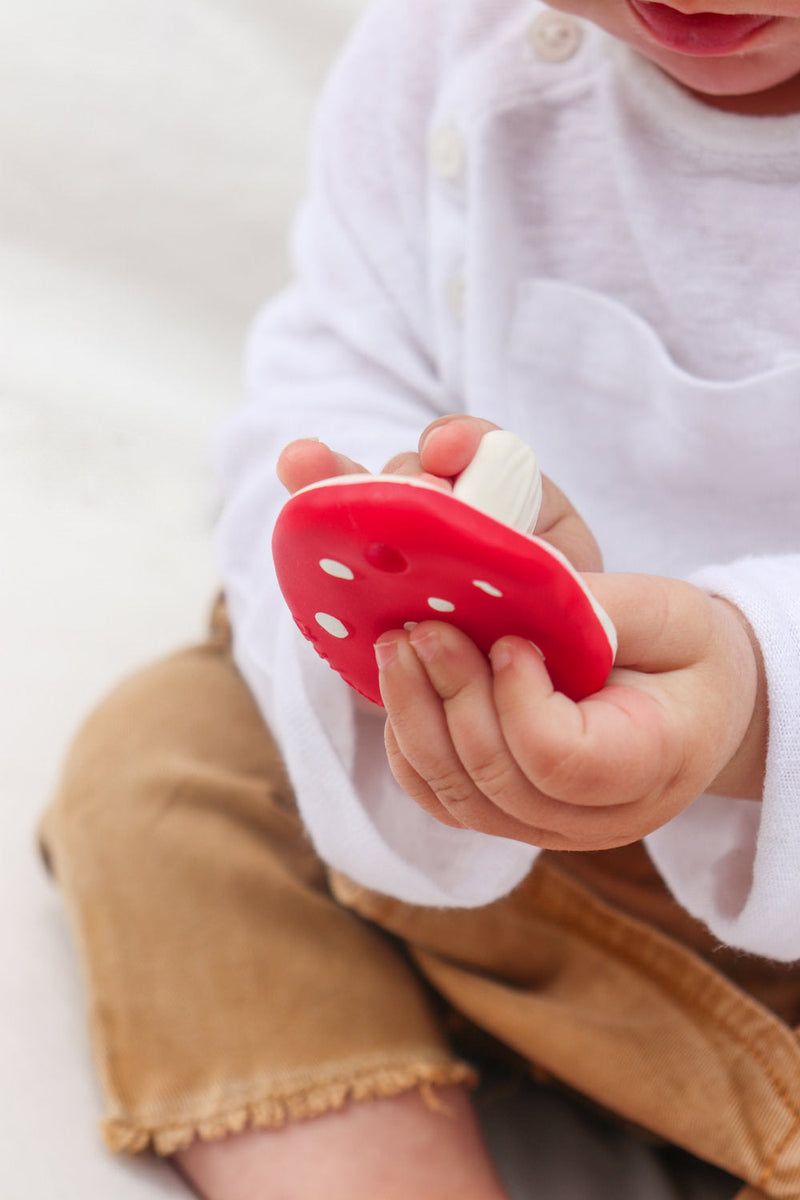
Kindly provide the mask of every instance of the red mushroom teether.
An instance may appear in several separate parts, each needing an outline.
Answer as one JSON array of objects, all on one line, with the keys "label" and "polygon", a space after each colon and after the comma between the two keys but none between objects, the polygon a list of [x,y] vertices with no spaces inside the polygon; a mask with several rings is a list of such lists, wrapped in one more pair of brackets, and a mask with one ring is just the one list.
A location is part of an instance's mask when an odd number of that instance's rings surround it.
[{"label": "red mushroom teether", "polygon": [[277,519],[272,546],[279,585],[299,630],[346,681],[372,702],[381,703],[373,644],[382,633],[434,618],[455,624],[486,653],[500,636],[515,634],[534,642],[542,653],[554,686],[576,701],[602,688],[612,666],[617,642],[612,624],[564,556],[541,540],[517,530],[457,497],[432,485],[409,477],[354,475],[324,481],[301,490],[288,500]]}]

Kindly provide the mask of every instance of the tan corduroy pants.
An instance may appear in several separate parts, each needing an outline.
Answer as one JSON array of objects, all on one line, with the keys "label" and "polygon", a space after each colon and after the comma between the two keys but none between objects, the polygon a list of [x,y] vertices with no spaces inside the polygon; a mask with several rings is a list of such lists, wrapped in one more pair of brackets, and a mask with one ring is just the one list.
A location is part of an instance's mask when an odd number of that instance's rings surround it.
[{"label": "tan corduroy pants", "polygon": [[725,951],[670,900],[639,845],[601,855],[544,855],[515,893],[483,909],[464,911],[419,909],[362,889],[324,869],[303,832],[278,754],[231,659],[225,608],[217,605],[209,642],[175,655],[125,682],[89,719],[76,740],[42,830],[42,847],[65,896],[86,982],[94,1054],[108,1110],[104,1133],[113,1150],[173,1152],[197,1135],[216,1137],[252,1124],[269,1127],[341,1106],[345,1101],[470,1080],[474,1069],[451,1045],[448,1029],[472,1029],[535,1073],[553,1078],[626,1120],[730,1172],[748,1186],[746,1195],[800,1200],[800,972]]}]

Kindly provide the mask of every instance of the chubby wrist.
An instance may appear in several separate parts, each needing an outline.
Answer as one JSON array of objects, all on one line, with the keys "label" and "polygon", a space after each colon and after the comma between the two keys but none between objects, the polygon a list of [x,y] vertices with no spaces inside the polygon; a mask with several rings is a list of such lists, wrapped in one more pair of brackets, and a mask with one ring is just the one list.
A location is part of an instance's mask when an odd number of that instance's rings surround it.
[{"label": "chubby wrist", "polygon": [[728,649],[737,668],[736,673],[740,699],[751,704],[750,718],[738,748],[707,789],[711,793],[728,796],[732,798],[760,800],[763,793],[769,724],[766,675],[762,651],[751,625],[741,610],[725,599],[716,596],[712,598],[727,627]]}]

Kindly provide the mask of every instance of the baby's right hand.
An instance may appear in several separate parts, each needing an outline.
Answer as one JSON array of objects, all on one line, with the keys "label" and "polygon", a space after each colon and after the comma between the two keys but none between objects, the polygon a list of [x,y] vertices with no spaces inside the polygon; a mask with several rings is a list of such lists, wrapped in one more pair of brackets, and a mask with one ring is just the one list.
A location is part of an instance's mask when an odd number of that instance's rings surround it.
[{"label": "baby's right hand", "polygon": [[326,444],[315,438],[303,438],[292,442],[285,447],[279,457],[276,470],[279,480],[291,495],[303,488],[326,479],[348,474],[366,473],[366,469],[343,455],[330,449]]},{"label": "baby's right hand", "polygon": [[[417,450],[396,454],[384,467],[383,473],[417,476],[448,491],[472,460],[483,436],[499,427],[486,419],[456,414],[435,420],[422,432]],[[602,559],[598,545],[586,524],[561,490],[547,478],[543,476],[543,501],[535,531],[537,535],[562,552],[578,571],[602,571]],[[365,473],[365,468],[316,439],[301,439],[291,443],[283,450],[277,465],[278,476],[290,494],[319,481],[346,474]]]},{"label": "baby's right hand", "polygon": [[[380,473],[419,477],[446,490],[452,490],[452,480],[448,477],[458,475],[471,460],[484,433],[497,427],[489,422],[470,417],[444,417],[426,428],[420,439],[420,447],[428,433],[445,422],[454,422],[455,441],[451,436],[443,453],[437,451],[437,459],[443,470],[428,470],[422,466],[419,451],[402,452],[392,457]],[[332,449],[315,437],[295,440],[285,447],[278,459],[277,473],[281,482],[291,494],[312,484],[342,475],[367,473],[366,468]]]},{"label": "baby's right hand", "polygon": [[[400,473],[423,474],[427,477],[455,479],[471,462],[485,433],[498,428],[495,424],[479,418],[457,415],[441,418],[427,427],[420,438],[418,454],[401,456],[393,460],[388,469],[395,471],[400,466]],[[577,570],[597,572],[602,571],[602,557],[598,544],[585,522],[563,492],[544,475],[542,504],[534,533],[560,551]]]}]

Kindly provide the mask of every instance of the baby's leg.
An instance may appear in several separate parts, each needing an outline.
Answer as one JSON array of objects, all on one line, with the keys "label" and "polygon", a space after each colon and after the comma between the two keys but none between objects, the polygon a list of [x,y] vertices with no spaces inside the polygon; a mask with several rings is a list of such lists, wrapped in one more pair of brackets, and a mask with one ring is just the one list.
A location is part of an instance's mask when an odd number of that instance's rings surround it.
[{"label": "baby's leg", "polygon": [[250,1131],[221,1142],[197,1142],[176,1157],[179,1168],[205,1200],[333,1200],[503,1200],[506,1194],[492,1167],[465,1090],[455,1087],[436,1092],[437,1106],[432,1108],[417,1090],[392,1098],[355,1103],[335,1113],[270,1131]]},{"label": "baby's leg", "polygon": [[[430,1093],[469,1081],[473,1072],[449,1050],[425,987],[394,940],[332,899],[324,869],[302,828],[276,749],[230,656],[226,625],[220,620],[211,642],[172,657],[128,680],[88,721],[69,755],[59,795],[44,824],[44,845],[67,901],[86,981],[95,1057],[108,1111],[104,1134],[113,1150],[172,1153],[216,1139],[222,1164],[241,1146],[286,1146],[293,1160],[290,1138],[299,1142],[391,1109],[377,1099]],[[421,1110],[440,1129],[458,1128],[458,1119]],[[224,1139],[252,1126],[275,1134]],[[416,1101],[400,1102],[396,1111],[415,1111]]]}]

